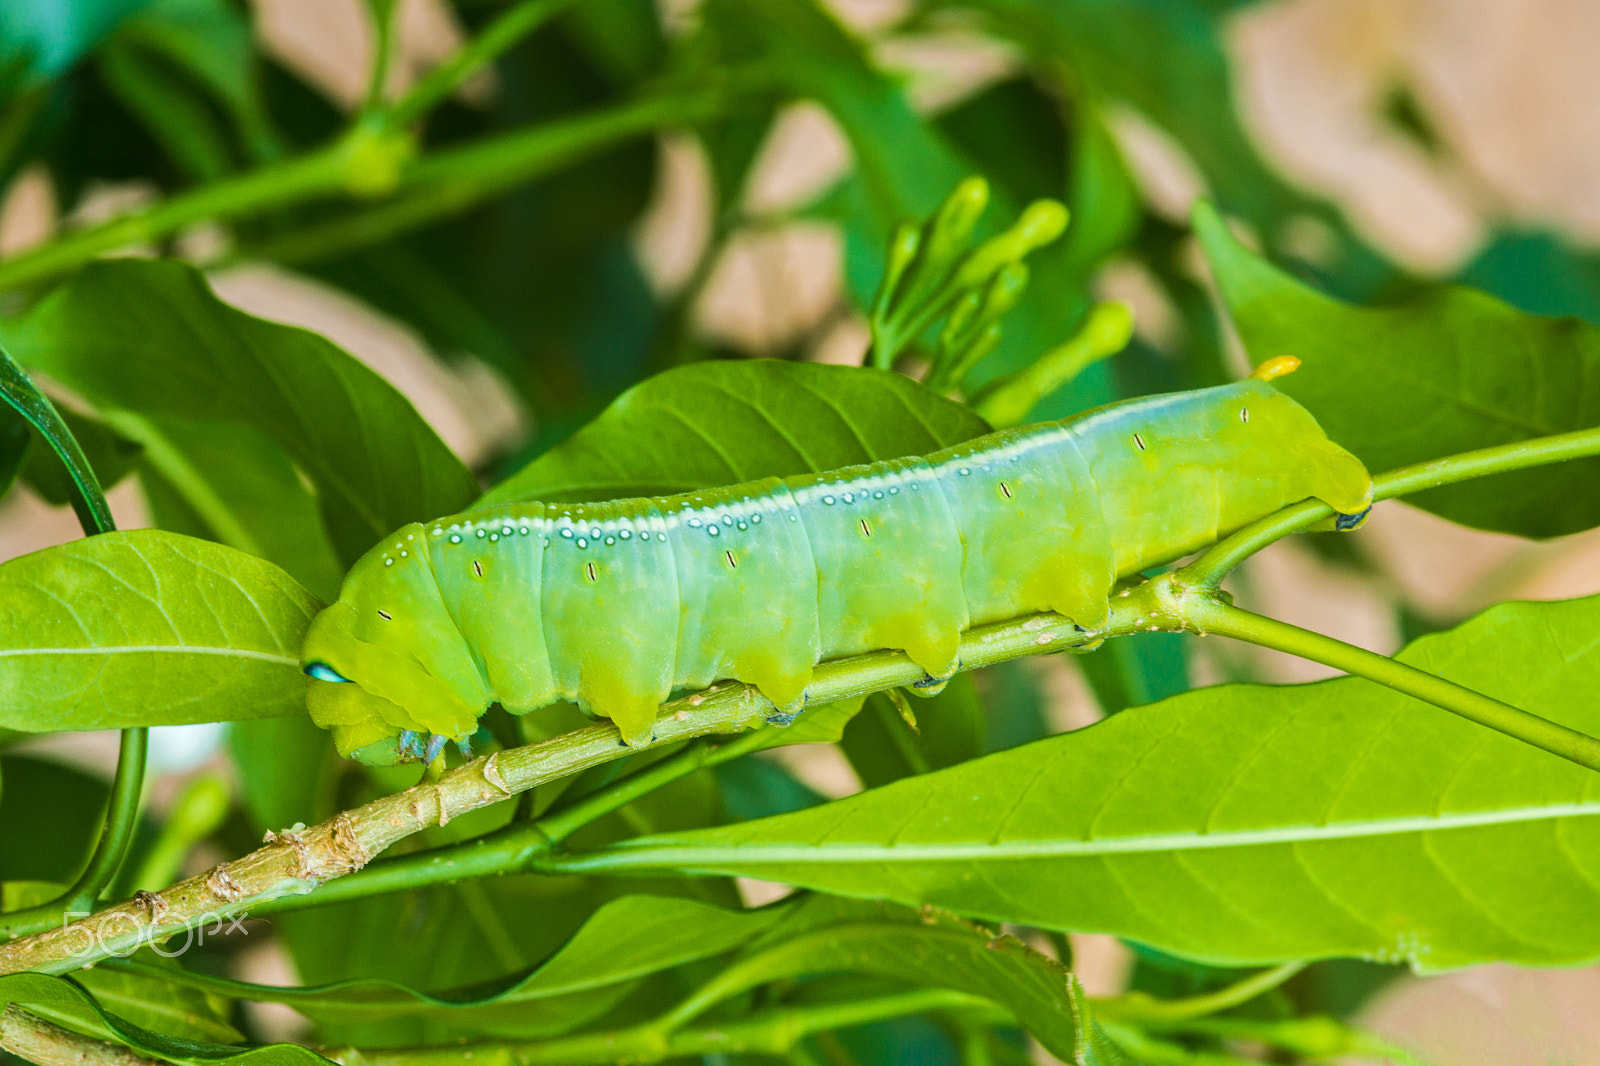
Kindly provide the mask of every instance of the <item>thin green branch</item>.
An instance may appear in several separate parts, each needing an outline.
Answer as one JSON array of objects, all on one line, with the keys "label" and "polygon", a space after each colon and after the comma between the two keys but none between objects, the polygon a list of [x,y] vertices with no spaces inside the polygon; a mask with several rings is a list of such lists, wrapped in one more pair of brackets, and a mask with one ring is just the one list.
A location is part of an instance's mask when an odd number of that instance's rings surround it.
[{"label": "thin green branch", "polygon": [[100,255],[133,245],[162,239],[187,226],[202,221],[228,221],[341,192],[348,164],[341,144],[224,180],[155,204],[144,209],[65,236],[0,263],[0,292],[56,277]]},{"label": "thin green branch", "polygon": [[81,910],[93,907],[116,875],[132,839],[137,823],[148,750],[148,728],[140,727],[122,730],[118,761],[109,799],[107,813],[99,839],[86,867],[67,894],[67,909]]},{"label": "thin green branch", "polygon": [[397,17],[397,0],[369,0],[367,7],[373,22],[374,52],[373,61],[361,110],[363,115],[375,114],[381,110],[384,91],[391,67],[394,49],[394,33]]},{"label": "thin green branch", "polygon": [[1185,621],[1198,632],[1226,636],[1308,659],[1395,689],[1592,770],[1600,770],[1600,740],[1396,660],[1293,625],[1248,612],[1203,595],[1186,596],[1182,610]]},{"label": "thin green branch", "polygon": [[581,828],[669,783],[702,769],[711,768],[771,744],[779,727],[766,726],[733,739],[716,742],[705,739],[693,741],[685,750],[642,769],[533,823],[539,833],[550,842],[559,843]]},{"label": "thin green branch", "polygon": [[249,255],[291,264],[316,261],[382,242],[399,234],[453,216],[506,191],[630,139],[666,126],[689,123],[709,115],[722,105],[720,94],[699,87],[642,98],[593,112],[509,133],[419,159],[406,168],[403,184],[392,199],[243,250]]},{"label": "thin green branch", "polygon": [[[1374,501],[1389,499],[1466,480],[1600,454],[1600,427],[1476,450],[1393,470],[1373,478]],[[1283,537],[1304,530],[1334,515],[1333,509],[1317,500],[1307,500],[1283,509],[1233,533],[1178,572],[1184,583],[1215,589],[1227,575],[1250,556]]]},{"label": "thin green branch", "polygon": [[[148,729],[139,727],[122,730],[118,763],[99,836],[83,870],[65,894],[57,900],[0,917],[0,935],[12,935],[41,923],[59,922],[66,911],[91,909],[115,877],[127,852],[138,818],[148,744]],[[74,486],[74,511],[86,536],[114,531],[115,523],[101,486],[81,447],[55,407],[10,355],[0,348],[0,398],[37,429],[61,461]]]},{"label": "thin green branch", "polygon": [[[410,135],[365,124],[353,128],[343,139],[320,150],[164,200],[142,210],[60,238],[0,264],[0,291],[48,280],[76,268],[98,256],[131,245],[161,240],[199,221],[229,222],[332,197],[393,198],[381,206],[336,223],[301,240],[286,239],[280,251],[286,260],[302,260],[369,243],[458,212],[585,155],[663,126],[693,121],[720,108],[724,90],[696,86],[650,96],[586,114],[494,136],[416,160]],[[278,255],[277,245],[254,250]]]},{"label": "thin green branch", "polygon": [[100,834],[83,870],[64,894],[54,901],[0,915],[0,937],[14,936],[60,924],[72,913],[84,914],[92,910],[117,874],[137,826],[148,748],[148,728],[138,727],[121,730],[118,761]]},{"label": "thin green branch", "polygon": [[[885,927],[879,923],[861,922],[857,924],[810,930],[740,958],[647,1026],[664,1034],[677,1031],[724,1001],[790,973],[804,972],[807,961],[834,944],[859,938],[864,941],[881,934]],[[924,927],[917,931],[924,944],[946,943],[958,945],[970,942],[970,933],[964,930]]]},{"label": "thin green branch", "polygon": [[1237,1007],[1281,985],[1302,971],[1308,964],[1304,961],[1293,961],[1259,972],[1230,985],[1206,994],[1174,1000],[1161,1000],[1140,991],[1121,996],[1093,1001],[1095,1017],[1142,1024],[1154,1022],[1174,1022],[1201,1017]]},{"label": "thin green branch", "polygon": [[525,0],[506,11],[446,60],[434,68],[389,109],[384,119],[392,128],[407,125],[421,118],[451,94],[464,82],[550,18],[571,4],[573,0]]},{"label": "thin green branch", "polygon": [[624,777],[570,805],[533,822],[515,821],[501,830],[477,838],[379,862],[328,885],[312,897],[287,896],[265,902],[252,912],[261,915],[327,904],[530,868],[535,860],[582,827],[675,780],[704,768],[709,768],[771,744],[775,727],[767,726],[715,744],[700,739],[678,753]]},{"label": "thin green branch", "polygon": [[[1167,1021],[1155,1020],[1144,1026],[1152,1032],[1181,1033],[1236,1040],[1255,1040],[1290,1052],[1301,1058],[1321,1060],[1335,1055],[1350,1055],[1381,1058],[1387,1061],[1415,1064],[1417,1060],[1404,1050],[1335,1018],[1324,1015],[1306,1015],[1297,1017],[1274,1019],[1236,1017],[1200,1017]],[[1138,1036],[1116,1021],[1109,1020],[1104,1024],[1108,1034],[1132,1050],[1142,1042]]]}]

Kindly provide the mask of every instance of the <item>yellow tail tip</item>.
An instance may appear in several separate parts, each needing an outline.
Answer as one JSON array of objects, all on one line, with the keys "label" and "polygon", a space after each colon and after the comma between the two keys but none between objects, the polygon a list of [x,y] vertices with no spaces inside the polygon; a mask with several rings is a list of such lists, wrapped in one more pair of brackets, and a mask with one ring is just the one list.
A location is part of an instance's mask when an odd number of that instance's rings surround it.
[{"label": "yellow tail tip", "polygon": [[1257,366],[1250,376],[1263,381],[1270,381],[1276,378],[1292,373],[1301,366],[1301,360],[1297,357],[1290,355],[1283,355],[1268,360]]}]

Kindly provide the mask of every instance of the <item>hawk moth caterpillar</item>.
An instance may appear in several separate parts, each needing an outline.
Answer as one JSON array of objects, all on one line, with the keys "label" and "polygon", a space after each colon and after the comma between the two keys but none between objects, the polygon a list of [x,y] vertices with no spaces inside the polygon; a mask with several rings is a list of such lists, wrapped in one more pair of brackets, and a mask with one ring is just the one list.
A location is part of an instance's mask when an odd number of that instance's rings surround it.
[{"label": "hawk moth caterpillar", "polygon": [[1371,480],[1358,459],[1326,438],[1309,412],[1266,382],[1296,365],[1286,359],[1230,385],[1116,403],[1066,420],[1005,430],[932,454],[671,496],[586,504],[516,503],[408,525],[387,537],[352,567],[337,601],[314,619],[303,648],[311,716],[332,733],[342,754],[377,764],[433,757],[445,737],[465,743],[493,702],[520,714],[566,698],[614,722],[630,746],[649,741],[657,709],[672,693],[729,678],[752,684],[785,714],[797,713],[817,662],[883,648],[902,650],[936,682],[956,672],[960,633],[969,627],[1040,611],[1055,611],[1091,631],[1104,623],[1116,580],[1188,553],[1289,503],[1316,496],[1341,514],[1340,529],[1355,524],[1371,503]]}]

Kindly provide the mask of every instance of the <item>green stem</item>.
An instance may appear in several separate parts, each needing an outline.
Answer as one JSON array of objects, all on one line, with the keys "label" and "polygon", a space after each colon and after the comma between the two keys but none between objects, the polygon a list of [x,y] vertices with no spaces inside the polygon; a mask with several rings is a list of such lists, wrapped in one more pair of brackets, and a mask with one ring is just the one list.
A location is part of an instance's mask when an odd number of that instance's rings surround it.
[{"label": "green stem", "polygon": [[357,126],[339,142],[301,157],[218,182],[68,236],[0,264],[0,292],[53,278],[105,253],[130,245],[161,239],[199,221],[231,221],[324,198],[343,195],[380,196],[395,194],[393,201],[294,239],[254,251],[298,261],[381,240],[398,232],[448,216],[589,153],[668,124],[695,120],[720,106],[725,92],[698,87],[632,101],[587,115],[512,132],[408,162],[411,143],[405,135],[370,125]]},{"label": "green stem", "polygon": [[[1322,1014],[1280,1019],[1270,1019],[1235,1017],[1206,1017],[1153,1022],[1146,1027],[1156,1032],[1174,1032],[1237,1040],[1257,1040],[1293,1053],[1301,1058],[1320,1059],[1337,1055],[1373,1056],[1404,1063],[1417,1062],[1409,1053],[1337,1019]],[[1106,1027],[1120,1037],[1114,1022]]]},{"label": "green stem", "polygon": [[148,728],[140,727],[122,730],[117,768],[114,776],[105,824],[87,866],[67,894],[68,909],[79,910],[91,908],[110,884],[119,869],[136,828],[148,749]]},{"label": "green stem", "polygon": [[[148,728],[138,727],[121,730],[118,762],[101,831],[84,869],[62,898],[0,917],[0,938],[61,921],[67,912],[90,910],[115,877],[125,856],[137,823],[148,748]],[[40,431],[64,465],[75,487],[74,508],[84,533],[91,536],[115,531],[114,519],[97,478],[77,442],[55,408],[7,353],[0,349],[0,391],[5,401]]]},{"label": "green stem", "polygon": [[263,914],[339,902],[368,896],[526,869],[539,857],[584,826],[692,772],[717,765],[771,744],[775,728],[768,726],[714,743],[695,741],[679,753],[637,771],[563,809],[532,822],[515,822],[500,831],[477,838],[383,861],[323,886],[314,895],[270,900],[253,909],[252,913]]},{"label": "green stem", "polygon": [[569,4],[573,0],[525,0],[502,14],[449,58],[431,71],[388,110],[385,120],[392,127],[408,125],[425,115],[452,93],[465,81]]},{"label": "green stem", "polygon": [[1600,740],[1492,698],[1438,676],[1378,654],[1296,626],[1248,612],[1201,594],[1184,596],[1181,610],[1186,621],[1200,633],[1221,635],[1292,654],[1382,684],[1585,767],[1600,771]]},{"label": "green stem", "polygon": [[1127,346],[1132,337],[1133,317],[1128,304],[1109,302],[1093,306],[1075,335],[1026,367],[987,388],[975,400],[973,407],[992,427],[1003,428],[1021,423],[1042,399],[1076,377],[1091,364],[1115,354]]},{"label": "green stem", "polygon": [[[1468,452],[1392,470],[1373,479],[1373,497],[1375,502],[1466,480],[1600,454],[1600,426]],[[1306,500],[1237,530],[1178,572],[1185,584],[1217,589],[1224,577],[1250,556],[1283,537],[1301,531],[1335,514],[1332,508],[1317,500]]]},{"label": "green stem", "polygon": [[[872,696],[868,702],[898,754],[902,757],[913,774],[921,775],[929,772],[931,768],[925,755],[913,738],[910,725],[898,712],[893,704]],[[888,690],[895,693],[899,690]]]},{"label": "green stem", "polygon": [[1281,985],[1304,969],[1308,963],[1296,960],[1255,974],[1231,985],[1203,995],[1173,1000],[1161,1000],[1139,991],[1118,997],[1094,1001],[1094,1016],[1140,1024],[1156,1022],[1175,1022],[1221,1012],[1238,1006]]},{"label": "green stem", "polygon": [[581,828],[669,783],[701,769],[710,768],[771,744],[777,731],[775,727],[767,726],[720,742],[704,739],[694,741],[682,751],[625,777],[609,786],[539,820],[533,824],[543,836],[552,843],[559,843]]},{"label": "green stem", "polygon": [[374,41],[373,65],[369,75],[367,91],[361,109],[363,115],[377,114],[381,109],[384,89],[392,62],[394,46],[394,30],[396,19],[398,0],[378,0],[367,5],[373,21]]},{"label": "green stem", "polygon": [[392,200],[248,249],[248,254],[290,264],[320,260],[381,242],[398,234],[456,215],[495,195],[612,146],[665,126],[694,121],[720,106],[718,95],[700,88],[636,100],[585,115],[554,121],[419,159],[406,170],[399,194]]},{"label": "green stem", "polygon": [[118,762],[101,831],[84,869],[65,893],[57,900],[0,916],[0,939],[68,919],[70,912],[87,913],[92,910],[119,870],[137,825],[147,755],[148,728],[138,727],[122,730]]},{"label": "green stem", "polygon": [[342,144],[221,181],[53,241],[0,264],[0,292],[60,275],[102,254],[131,245],[161,239],[186,226],[201,221],[224,221],[294,204],[342,190],[347,164]]},{"label": "green stem", "polygon": [[130,412],[108,411],[103,414],[108,425],[144,448],[144,461],[149,463],[158,477],[165,478],[172,488],[210,529],[216,539],[229,546],[259,557],[265,557],[268,553],[250,528],[224,499],[182,448],[178,446],[151,420]]},{"label": "green stem", "polygon": [[940,989],[923,989],[849,1002],[765,1010],[729,1024],[665,1033],[654,1023],[627,1029],[523,1042],[502,1042],[402,1049],[334,1049],[327,1052],[336,1061],[359,1061],[368,1066],[456,1066],[467,1057],[515,1061],[520,1066],[574,1066],[591,1063],[651,1063],[678,1057],[736,1054],[784,1055],[799,1041],[812,1034],[853,1027],[902,1016],[939,1011],[996,1011],[989,1001],[963,993]]},{"label": "green stem", "polygon": [[[880,923],[860,922],[804,932],[778,944],[742,957],[728,966],[672,1009],[649,1024],[663,1033],[676,1031],[723,1002],[761,985],[788,975],[805,971],[806,961],[837,944],[857,939],[868,944],[885,929]],[[968,942],[970,934],[967,930],[922,928],[917,931],[923,944],[949,943],[958,945]],[[929,946],[928,955],[935,958],[937,952]]]}]

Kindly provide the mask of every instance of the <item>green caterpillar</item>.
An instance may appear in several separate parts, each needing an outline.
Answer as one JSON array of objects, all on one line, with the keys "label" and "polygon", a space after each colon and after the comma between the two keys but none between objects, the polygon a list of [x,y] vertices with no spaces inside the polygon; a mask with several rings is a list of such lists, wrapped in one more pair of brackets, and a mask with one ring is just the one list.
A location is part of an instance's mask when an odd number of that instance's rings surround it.
[{"label": "green caterpillar", "polygon": [[352,567],[338,601],[314,619],[303,648],[310,712],[346,756],[381,764],[435,756],[447,737],[465,744],[493,702],[520,714],[565,698],[613,721],[631,746],[649,741],[658,706],[674,691],[729,678],[752,684],[786,714],[797,713],[817,662],[883,648],[903,650],[936,684],[957,671],[960,634],[969,627],[1039,611],[1054,611],[1093,631],[1107,620],[1109,595],[1117,579],[1183,555],[1288,503],[1315,496],[1341,513],[1340,528],[1355,525],[1371,503],[1371,480],[1358,459],[1326,438],[1309,412],[1265,382],[1296,364],[1286,359],[1226,386],[1118,403],[1068,420],[1002,431],[938,453],[681,495],[580,504],[517,503],[406,526],[385,539]]}]

